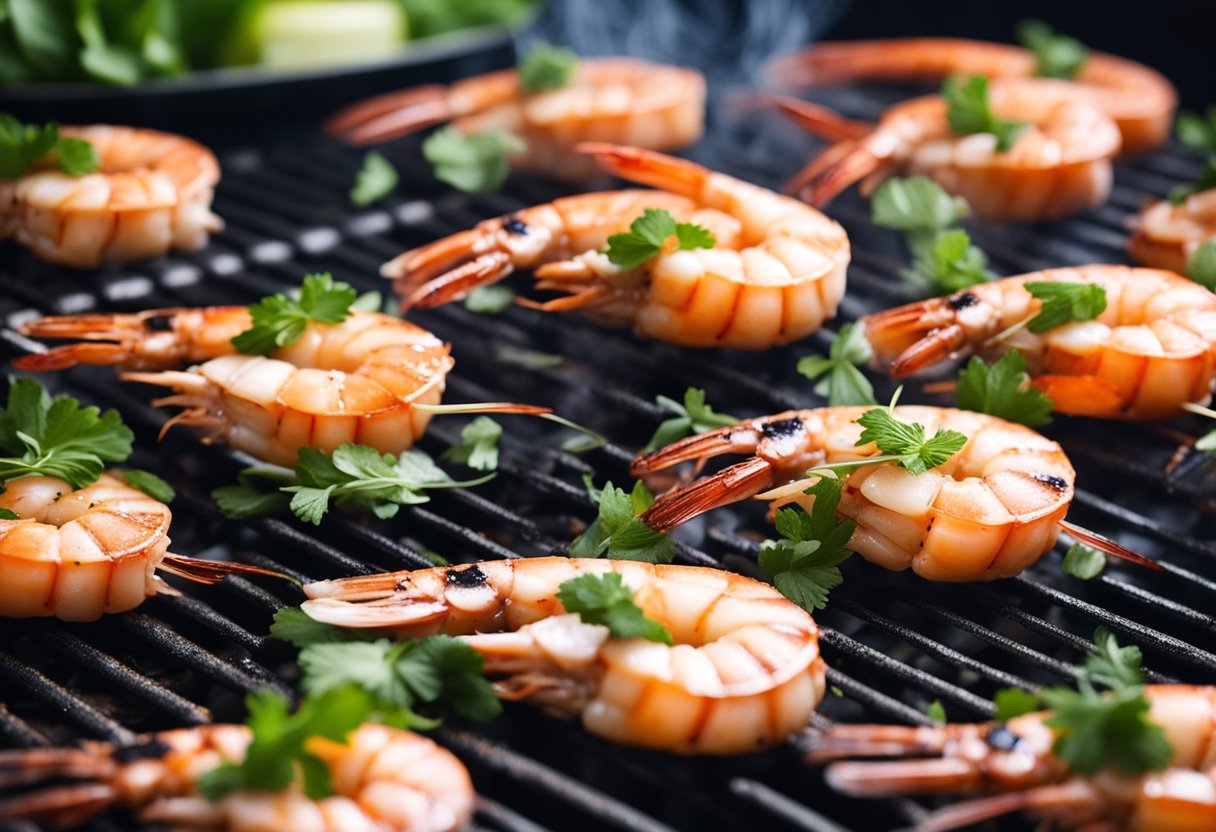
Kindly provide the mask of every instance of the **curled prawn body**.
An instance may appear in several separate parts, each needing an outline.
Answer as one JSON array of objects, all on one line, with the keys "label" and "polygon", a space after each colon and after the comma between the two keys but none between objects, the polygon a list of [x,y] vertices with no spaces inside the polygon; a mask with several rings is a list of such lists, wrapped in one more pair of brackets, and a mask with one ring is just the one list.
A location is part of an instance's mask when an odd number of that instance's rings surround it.
[{"label": "curled prawn body", "polygon": [[309,323],[300,339],[265,356],[238,355],[230,340],[253,325],[247,307],[211,307],[198,309],[165,309],[133,314],[98,314],[42,318],[23,327],[25,333],[39,338],[83,339],[14,361],[19,368],[32,371],[59,370],[79,364],[109,365],[160,372],[126,372],[123,378],[172,388],[176,393],[156,403],[186,408],[170,422],[201,427],[208,435],[269,462],[292,466],[301,447],[316,447],[328,452],[347,442],[370,445],[385,453],[398,453],[411,447],[427,426],[432,414],[415,406],[439,404],[447,374],[453,365],[448,346],[429,332],[392,316],[354,311],[339,324]]},{"label": "curled prawn body", "polygon": [[[0,800],[0,819],[24,819],[47,823],[57,828],[84,822],[115,806],[131,812],[139,823],[164,825],[177,830],[210,830],[214,832],[453,832],[465,828],[473,812],[474,793],[468,772],[455,756],[426,737],[376,724],[365,724],[353,732],[345,745],[317,737],[308,739],[307,749],[322,760],[333,778],[334,794],[317,800],[309,799],[295,783],[281,792],[237,791],[213,803],[198,794],[197,779],[221,763],[242,761],[251,738],[245,725],[210,725],[158,733],[129,746],[117,747],[104,743],[88,743],[82,748],[35,749],[0,752],[0,787],[35,786],[33,790]],[[65,785],[41,785],[54,778],[75,781]]]},{"label": "curled prawn body", "polygon": [[[838,514],[858,524],[847,546],[868,560],[891,570],[911,569],[924,578],[941,581],[978,581],[1013,576],[1034,563],[1053,546],[1074,493],[1075,471],[1059,445],[1024,426],[975,412],[924,406],[898,406],[892,413],[900,421],[923,424],[928,435],[941,428],[966,434],[968,442],[943,465],[916,476],[893,463],[866,465],[845,476]],[[750,458],[661,496],[640,518],[654,529],[666,531],[708,510],[767,492],[775,507],[795,502],[810,510],[815,498],[804,493],[807,469],[820,465],[860,460],[877,454],[874,444],[856,446],[863,428],[856,421],[869,407],[832,407],[780,413],[683,439],[634,461],[630,473],[639,477],[686,461],[706,459],[727,453],[754,454]]]},{"label": "curled prawn body", "polygon": [[[775,59],[767,69],[771,81],[786,87],[803,87],[869,80],[937,82],[952,74],[982,75],[994,79],[1031,77],[1035,72],[1035,59],[1030,50],[1011,45],[953,38],[912,38],[819,43],[806,50]],[[1178,94],[1166,78],[1148,66],[1109,54],[1091,53],[1072,83],[1084,91],[1093,103],[1119,126],[1124,152],[1137,153],[1155,148],[1169,139]]]},{"label": "curled prawn body", "polygon": [[696,70],[624,58],[581,59],[570,84],[557,90],[531,93],[521,90],[516,69],[505,70],[464,80],[449,86],[433,85],[391,93],[355,105],[333,117],[327,130],[358,145],[387,140],[448,120],[464,135],[500,129],[521,137],[527,144],[526,152],[508,159],[513,166],[570,181],[584,181],[602,175],[602,169],[574,149],[583,141],[611,142],[656,150],[675,149],[695,143],[703,133],[706,90],[704,77]]},{"label": "curled prawn body", "polygon": [[[531,701],[558,716],[579,717],[587,731],[614,742],[686,754],[736,754],[760,750],[803,728],[824,692],[824,664],[818,648],[818,628],[811,616],[768,585],[735,574],[702,567],[653,565],[639,562],[548,557],[491,562],[326,581],[306,585],[304,611],[314,619],[341,627],[371,628],[402,638],[442,633],[457,636],[480,653],[500,698]],[[668,627],[675,646],[638,639],[610,639],[607,627],[583,623],[577,615],[567,614],[556,596],[562,583],[581,575],[618,573],[645,615]]]},{"label": "curled prawn body", "polygon": [[[1005,722],[921,727],[874,725],[842,725],[828,729],[811,740],[807,760],[813,763],[835,761],[826,770],[826,780],[836,789],[857,796],[948,793],[953,794],[998,793],[973,799],[930,813],[916,825],[917,832],[947,832],[1021,810],[1060,828],[1109,832],[1202,832],[1216,827],[1216,688],[1184,685],[1147,686],[1145,694],[1150,703],[1149,720],[1162,726],[1174,752],[1167,769],[1138,776],[1124,775],[1107,768],[1088,778],[1073,771],[1051,752],[1056,735],[1044,722],[1050,713],[1027,714]],[[854,761],[866,757],[909,759],[877,761]]]},{"label": "curled prawn body", "polygon": [[95,172],[77,176],[39,167],[13,181],[0,181],[0,239],[11,237],[44,260],[80,268],[95,268],[103,262],[127,262],[163,255],[171,249],[196,250],[205,245],[209,234],[222,229],[222,221],[210,211],[214,187],[219,178],[219,164],[209,149],[194,141],[178,135],[137,128],[94,125],[62,128],[61,135],[89,141],[97,152],[101,164]]},{"label": "curled prawn body", "polygon": [[1178,205],[1165,200],[1153,202],[1142,210],[1135,222],[1135,229],[1127,244],[1133,260],[1147,266],[1169,270],[1183,274],[1187,272],[1188,261],[1201,244],[1216,239],[1216,189],[1209,189],[1189,195]]},{"label": "curled prawn body", "polygon": [[[482,223],[475,228],[409,251],[384,266],[381,273],[393,279],[407,306],[431,307],[459,298],[477,286],[499,281],[520,268],[535,268],[538,288],[566,293],[570,296],[531,305],[551,312],[578,309],[610,325],[631,325],[639,336],[686,346],[759,350],[805,338],[833,316],[844,291],[850,244],[841,226],[797,200],[678,159],[630,147],[590,145],[583,148],[616,175],[661,189],[593,193],[561,199]],[[678,221],[705,225],[716,237],[715,247],[663,252],[630,270],[614,265],[602,251],[610,235],[623,232],[647,209],[665,209]]]},{"label": "curled prawn body", "polygon": [[[1176,416],[1186,402],[1208,403],[1216,370],[1216,294],[1172,272],[1111,265],[1094,265],[1043,271],[977,285],[949,297],[930,299],[874,314],[864,319],[866,334],[873,347],[876,363],[899,378],[958,354],[976,353],[990,360],[1015,348],[1024,354],[1033,385],[1048,393],[1059,412],[1112,419],[1147,420]],[[1023,328],[1006,338],[997,337],[1038,313],[1042,304],[1023,287],[1028,282],[1057,282],[1098,284],[1106,291],[1106,309],[1095,320],[1069,323],[1037,334]]]},{"label": "curled prawn body", "polygon": [[955,135],[948,126],[946,101],[939,95],[916,98],[891,107],[875,126],[846,121],[826,108],[800,101],[780,100],[779,107],[809,130],[838,141],[800,171],[787,187],[814,205],[823,205],[858,180],[867,194],[879,183],[892,175],[924,175],[949,192],[965,198],[975,216],[992,221],[1030,221],[1060,218],[1102,203],[1109,194],[1113,177],[1111,160],[1120,148],[1120,134],[1114,122],[1091,103],[1084,90],[1067,82],[1044,79],[1002,79],[990,84],[990,104],[1000,118],[1029,124],[1006,152],[997,149],[997,137],[990,133]]}]

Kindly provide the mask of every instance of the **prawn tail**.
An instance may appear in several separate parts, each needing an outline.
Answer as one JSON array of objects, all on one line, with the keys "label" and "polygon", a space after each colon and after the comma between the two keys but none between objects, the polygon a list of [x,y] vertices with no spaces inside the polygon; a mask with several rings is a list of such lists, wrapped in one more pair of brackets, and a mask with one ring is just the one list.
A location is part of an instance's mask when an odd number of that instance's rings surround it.
[{"label": "prawn tail", "polygon": [[188,580],[208,585],[214,585],[230,575],[240,575],[270,577],[286,580],[298,584],[296,579],[283,573],[247,564],[187,557],[168,553],[158,565],[158,569]]},{"label": "prawn tail", "polygon": [[[610,301],[617,295],[609,286],[592,286],[572,293],[566,296],[546,301],[536,301],[518,296],[515,301],[518,305],[528,308],[548,312],[566,312],[598,306]],[[549,286],[539,286],[543,289],[555,287]]]},{"label": "prawn tail", "polygon": [[775,105],[780,112],[807,132],[833,142],[861,139],[870,134],[874,128],[871,123],[849,119],[830,109],[804,100],[785,96],[771,96],[769,100]]},{"label": "prawn tail", "polygon": [[492,284],[504,279],[515,271],[515,267],[508,253],[499,251],[485,254],[428,280],[419,280],[417,274],[408,272],[397,280],[395,288],[403,296],[402,307],[403,311],[412,307],[431,308],[462,298],[475,288]]},{"label": "prawn tail", "polygon": [[785,186],[785,192],[797,195],[809,204],[818,207],[826,204],[851,185],[879,171],[883,166],[883,160],[871,151],[865,141],[849,139],[833,145],[797,173]]},{"label": "prawn tail", "polygon": [[1059,524],[1063,530],[1080,542],[1121,559],[1157,571],[1164,571],[1164,567],[1155,561],[1124,546],[1098,533],[1065,520],[1060,520]]},{"label": "prawn tail", "polygon": [[125,364],[131,357],[129,350],[120,344],[110,343],[78,343],[51,348],[45,351],[22,356],[12,360],[15,368],[29,372],[51,372],[64,370],[81,365],[111,366]]},{"label": "prawn tail", "polygon": [[639,518],[653,530],[661,532],[668,531],[701,514],[718,507],[752,497],[773,486],[774,470],[770,463],[759,457],[752,458],[728,467],[715,474],[696,481],[690,485],[671,491],[657,499]]},{"label": "prawn tail", "polygon": [[1039,810],[1054,816],[1066,811],[1081,812],[1094,806],[1100,798],[1092,786],[1077,780],[1065,783],[1045,785],[1022,792],[1014,792],[970,800],[944,807],[923,817],[914,828],[916,832],[948,832],[969,827],[975,824],[1025,810]]},{"label": "prawn tail", "polygon": [[711,173],[705,167],[690,161],[651,150],[600,142],[583,142],[575,146],[576,152],[592,155],[606,171],[620,178],[692,198],[702,196],[705,181]]},{"label": "prawn tail", "polygon": [[362,101],[342,110],[327,121],[323,127],[327,133],[355,145],[363,145],[398,138],[452,118],[448,87],[440,85],[427,85],[416,88],[389,93]]}]

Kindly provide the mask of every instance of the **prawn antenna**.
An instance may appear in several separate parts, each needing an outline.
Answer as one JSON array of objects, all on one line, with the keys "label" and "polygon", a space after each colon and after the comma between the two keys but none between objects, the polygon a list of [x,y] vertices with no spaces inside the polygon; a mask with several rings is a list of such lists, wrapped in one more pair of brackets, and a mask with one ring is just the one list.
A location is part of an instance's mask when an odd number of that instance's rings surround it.
[{"label": "prawn antenna", "polygon": [[1164,571],[1164,567],[1159,563],[1120,544],[1098,533],[1065,520],[1060,520],[1060,526],[1078,541],[1084,544],[1116,557],[1159,572]]}]

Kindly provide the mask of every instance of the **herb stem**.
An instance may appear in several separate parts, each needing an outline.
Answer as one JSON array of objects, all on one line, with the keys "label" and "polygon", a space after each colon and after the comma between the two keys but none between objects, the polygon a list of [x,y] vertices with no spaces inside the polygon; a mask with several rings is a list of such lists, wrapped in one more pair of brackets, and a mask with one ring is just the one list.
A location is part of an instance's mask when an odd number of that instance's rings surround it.
[{"label": "herb stem", "polygon": [[1192,413],[1214,419],[1216,419],[1216,410],[1198,404],[1193,402],[1187,402],[1182,404],[1182,408]]}]

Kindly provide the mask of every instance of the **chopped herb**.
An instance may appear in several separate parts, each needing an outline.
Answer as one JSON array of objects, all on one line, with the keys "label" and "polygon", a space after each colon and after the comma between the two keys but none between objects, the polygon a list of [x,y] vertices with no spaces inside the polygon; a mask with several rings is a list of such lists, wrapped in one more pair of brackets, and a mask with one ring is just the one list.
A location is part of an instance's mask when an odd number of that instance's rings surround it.
[{"label": "chopped herb", "polygon": [[503,431],[501,425],[489,417],[479,416],[462,429],[460,443],[451,447],[441,455],[443,459],[451,460],[477,470],[490,471],[497,469],[498,463],[498,441]]},{"label": "chopped herb", "polygon": [[667,445],[684,437],[702,433],[737,423],[738,419],[730,415],[717,413],[706,402],[706,391],[700,388],[690,387],[685,390],[682,404],[664,396],[658,396],[656,400],[659,406],[676,415],[661,423],[643,450],[650,451]]},{"label": "chopped herb", "polygon": [[0,519],[7,520],[16,520],[20,519],[20,515],[8,508],[0,508]]},{"label": "chopped herb", "polygon": [[284,607],[275,612],[269,634],[274,638],[287,642],[300,649],[316,644],[345,642],[361,640],[357,630],[342,630],[333,625],[315,620],[298,608]]},{"label": "chopped herb", "polygon": [[712,248],[717,244],[714,235],[704,227],[688,223],[677,223],[670,213],[663,209],[646,209],[641,216],[631,223],[630,231],[609,236],[605,253],[610,261],[624,269],[633,269],[663,252],[701,248]]},{"label": "chopped herb", "polygon": [[384,308],[384,298],[380,291],[370,291],[359,295],[356,299],[350,306],[350,310],[367,313],[380,313]]},{"label": "chopped herb", "polygon": [[94,146],[83,139],[60,136],[58,123],[52,121],[42,125],[22,123],[9,114],[0,112],[0,180],[18,179],[41,159],[53,156],[60,170],[70,175],[83,175],[96,170],[101,162]]},{"label": "chopped herb", "polygon": [[239,519],[284,513],[290,510],[291,496],[280,490],[282,486],[295,483],[295,475],[292,469],[269,465],[248,467],[239,472],[237,484],[220,487],[211,492],[222,514],[229,518]]},{"label": "chopped herb", "polygon": [[1212,454],[1216,454],[1216,428],[1198,439],[1195,444],[1195,449],[1202,452]]},{"label": "chopped herb", "polygon": [[1037,20],[1024,20],[1017,27],[1018,40],[1035,54],[1035,76],[1070,80],[1075,78],[1085,66],[1089,56],[1089,50],[1083,43],[1071,37],[1053,31],[1047,24]]},{"label": "chopped herb", "polygon": [[176,496],[175,491],[166,481],[148,471],[137,469],[124,469],[120,472],[130,484],[154,499],[166,504],[172,502]]},{"label": "chopped herb", "polygon": [[670,645],[674,643],[671,634],[663,625],[645,616],[641,608],[634,602],[632,592],[624,583],[621,575],[613,571],[602,574],[587,574],[565,581],[560,585],[557,597],[567,612],[578,614],[584,623],[607,626],[613,638],[641,638]]},{"label": "chopped herb", "polygon": [[1035,333],[1042,333],[1071,322],[1081,322],[1094,319],[1106,309],[1107,301],[1104,288],[1097,284],[1059,281],[1025,283],[1024,288],[1034,297],[1043,302],[1038,314],[1028,321],[1028,329]]},{"label": "chopped herb", "polygon": [[330,273],[308,274],[304,279],[297,299],[284,292],[264,298],[249,308],[253,326],[231,339],[233,346],[244,355],[266,355],[278,348],[292,344],[303,335],[310,322],[338,324],[350,316],[350,310],[357,298],[357,292],[346,282],[334,281]]},{"label": "chopped herb", "polygon": [[969,213],[965,198],[951,195],[935,182],[922,176],[908,178],[894,177],[883,182],[873,193],[870,205],[872,223],[883,227],[906,232],[930,232],[948,229],[957,223]]},{"label": "chopped herb", "polygon": [[872,385],[857,367],[872,360],[873,351],[866,337],[864,326],[852,323],[844,326],[833,340],[827,357],[815,355],[803,357],[797,364],[797,371],[811,380],[820,379],[813,389],[816,394],[827,397],[830,406],[843,406],[876,404]]},{"label": "chopped herb", "polygon": [[810,514],[797,505],[778,509],[775,516],[776,528],[782,539],[763,541],[758,557],[759,566],[771,577],[776,588],[784,595],[810,612],[826,607],[830,591],[844,582],[838,565],[854,553],[846,547],[857,525],[851,520],[837,521],[836,514],[842,491],[842,482],[831,477],[822,477],[804,492],[815,497]]},{"label": "chopped herb", "polygon": [[569,557],[582,558],[607,557],[656,563],[671,563],[676,552],[675,544],[666,534],[652,530],[636,516],[646,510],[653,502],[654,497],[642,482],[638,481],[629,495],[608,482],[599,494],[597,518],[573,542],[569,548]]},{"label": "chopped herb", "polygon": [[960,408],[988,414],[1030,426],[1040,426],[1052,421],[1049,415],[1054,405],[1050,397],[1029,385],[1029,376],[1025,370],[1026,363],[1023,355],[1016,350],[1012,350],[990,366],[978,357],[972,357],[964,368],[959,372],[956,389],[957,403]]},{"label": "chopped herb", "polygon": [[509,172],[507,157],[524,153],[527,148],[522,139],[501,130],[465,135],[455,128],[448,125],[436,131],[423,143],[423,154],[433,168],[436,178],[464,192],[483,193],[497,190],[507,179]]},{"label": "chopped herb", "polygon": [[1208,240],[1200,245],[1189,259],[1186,268],[1186,276],[1197,283],[1212,291],[1216,291],[1216,240]]},{"label": "chopped herb", "polygon": [[305,749],[307,741],[314,736],[345,743],[348,734],[364,722],[372,713],[372,704],[367,694],[352,685],[330,690],[316,698],[305,700],[295,714],[290,714],[287,700],[273,691],[263,690],[248,694],[246,704],[252,737],[242,763],[226,762],[200,776],[197,785],[201,794],[209,800],[216,801],[237,790],[281,791],[301,777],[305,795],[314,800],[333,794],[333,784],[329,769],[323,760]]},{"label": "chopped herb", "polygon": [[998,721],[1004,722],[1022,715],[1040,710],[1042,706],[1038,695],[1019,688],[1005,688],[998,691],[993,699],[995,708],[994,719]]},{"label": "chopped herb", "polygon": [[28,378],[18,378],[12,382],[5,407],[0,414],[0,484],[20,477],[39,476],[59,477],[78,490],[96,481],[108,463],[124,462],[131,455],[133,434],[123,423],[119,413],[112,409],[102,412],[96,407],[81,407],[77,399],[64,395],[53,398],[38,382]]},{"label": "chopped herb", "polygon": [[464,301],[465,308],[472,312],[479,314],[496,315],[504,312],[511,307],[516,296],[514,291],[508,287],[500,285],[487,285],[477,287],[468,294]]},{"label": "chopped herb", "polygon": [[1069,549],[1063,559],[1062,568],[1065,573],[1073,577],[1084,580],[1088,580],[1100,575],[1106,565],[1106,555],[1098,550],[1080,543],[1075,543]]},{"label": "chopped herb", "polygon": [[926,715],[931,719],[937,722],[944,723],[948,721],[946,711],[944,706],[940,699],[936,699],[928,705],[926,709]]},{"label": "chopped herb", "polygon": [[[878,407],[867,411],[856,420],[864,429],[856,445],[860,447],[874,442],[885,460],[894,461],[914,475],[922,474],[945,463],[966,444],[967,438],[964,434],[949,429],[939,429],[932,437],[926,438],[924,426],[918,423],[906,423],[894,418],[893,404],[886,407]],[[860,461],[864,463],[875,461],[880,458]]]},{"label": "chopped herb", "polygon": [[1216,187],[1216,105],[1208,108],[1205,116],[1189,111],[1180,111],[1176,123],[1176,132],[1181,142],[1208,155],[1198,178],[1194,183],[1179,185],[1170,191],[1168,199],[1175,204],[1181,203],[1192,194]]},{"label": "chopped herb", "polygon": [[947,103],[947,120],[952,131],[957,134],[964,135],[979,133],[992,133],[996,138],[996,149],[1000,152],[1009,151],[1017,139],[1031,125],[999,118],[992,111],[989,100],[989,83],[987,78],[981,75],[952,75],[944,82],[941,93]]},{"label": "chopped herb", "polygon": [[945,294],[953,293],[993,279],[993,273],[987,268],[988,262],[986,254],[979,248],[972,244],[968,233],[960,228],[927,233],[912,232],[906,238],[913,255],[912,267],[903,273],[903,277],[910,282],[926,287],[934,293]]},{"label": "chopped herb", "polygon": [[1174,204],[1180,204],[1193,194],[1208,190],[1216,187],[1216,154],[1205,161],[1199,176],[1195,182],[1176,186],[1170,190],[1167,199]]},{"label": "chopped herb", "polygon": [[566,86],[571,82],[578,65],[578,56],[572,49],[553,45],[544,41],[536,41],[519,63],[517,69],[520,87],[526,92],[538,92],[558,89]]},{"label": "chopped herb", "polygon": [[370,151],[365,156],[356,177],[355,185],[349,192],[350,199],[356,206],[366,206],[391,194],[398,184],[399,176],[394,166],[380,152]]}]

